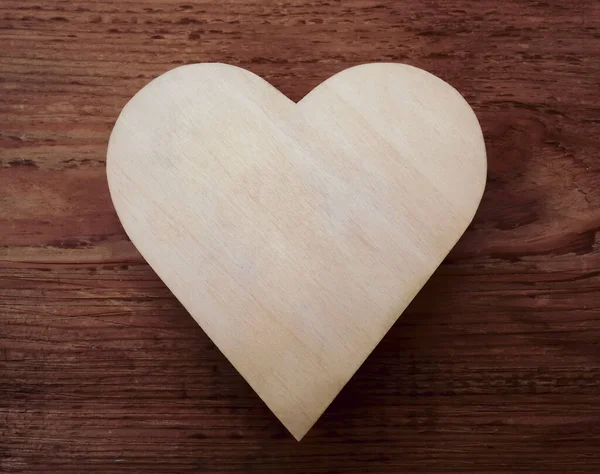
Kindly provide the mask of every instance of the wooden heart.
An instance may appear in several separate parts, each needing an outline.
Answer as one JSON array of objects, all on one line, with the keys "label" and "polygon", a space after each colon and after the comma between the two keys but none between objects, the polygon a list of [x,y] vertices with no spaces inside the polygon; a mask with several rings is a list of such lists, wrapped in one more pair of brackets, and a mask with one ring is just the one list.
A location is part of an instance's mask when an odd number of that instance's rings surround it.
[{"label": "wooden heart", "polygon": [[125,106],[112,132],[108,150],[107,171],[112,199],[126,232],[147,261],[234,366],[296,438],[301,439],[367,357],[446,256],[473,218],[485,185],[486,155],[481,129],[471,108],[453,87],[423,70],[400,64],[370,64],[350,68],[328,79],[296,104],[259,77],[243,69],[223,64],[199,64],[176,68],[152,81]]}]

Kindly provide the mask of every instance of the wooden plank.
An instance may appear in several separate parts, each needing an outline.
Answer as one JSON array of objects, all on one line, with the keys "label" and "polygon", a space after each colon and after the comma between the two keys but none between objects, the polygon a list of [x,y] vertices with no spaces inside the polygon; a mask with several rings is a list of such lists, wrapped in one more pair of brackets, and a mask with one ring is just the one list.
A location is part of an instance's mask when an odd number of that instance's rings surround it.
[{"label": "wooden plank", "polygon": [[[449,1],[255,2],[169,2],[2,1],[0,6],[0,464],[1,472],[394,472],[598,472],[600,468],[600,350],[598,221],[600,214],[598,91],[600,60],[598,2]],[[488,154],[488,185],[474,222],[440,268],[302,442],[296,443],[155,275],[127,239],[110,202],[105,176],[106,143],[117,115],[129,98],[152,78],[177,65],[208,61],[229,62],[261,75],[295,102],[335,73],[358,63],[399,60],[429,70],[461,91],[476,112],[484,132]]]}]

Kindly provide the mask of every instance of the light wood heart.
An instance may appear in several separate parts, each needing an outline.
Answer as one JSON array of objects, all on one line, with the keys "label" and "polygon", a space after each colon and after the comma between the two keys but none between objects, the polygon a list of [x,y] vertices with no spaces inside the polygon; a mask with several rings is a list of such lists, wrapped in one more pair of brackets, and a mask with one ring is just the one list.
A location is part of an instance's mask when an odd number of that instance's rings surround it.
[{"label": "light wood heart", "polygon": [[446,256],[473,218],[485,185],[486,155],[481,129],[472,109],[453,87],[423,70],[400,64],[370,64],[350,68],[327,80],[296,104],[259,77],[243,69],[223,64],[199,64],[176,68],[152,81],[125,106],[112,132],[108,150],[107,171],[112,199],[126,232],[147,261],[235,367],[294,436],[300,440],[367,357]]}]

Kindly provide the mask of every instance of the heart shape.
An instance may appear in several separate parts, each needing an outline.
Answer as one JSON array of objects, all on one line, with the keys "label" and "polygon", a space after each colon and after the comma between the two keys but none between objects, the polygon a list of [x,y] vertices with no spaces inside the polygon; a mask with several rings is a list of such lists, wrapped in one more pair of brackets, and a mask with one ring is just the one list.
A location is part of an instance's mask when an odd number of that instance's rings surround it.
[{"label": "heart shape", "polygon": [[399,64],[377,63],[351,67],[324,82],[296,104],[255,74],[223,63],[182,66],[162,75],[140,90],[122,110],[109,140],[107,170],[111,196],[125,230],[146,260],[240,373],[298,441],[307,432],[409,304],[466,229],[478,206],[485,185],[486,157],[482,133],[475,114],[459,93],[445,82],[421,69]]}]

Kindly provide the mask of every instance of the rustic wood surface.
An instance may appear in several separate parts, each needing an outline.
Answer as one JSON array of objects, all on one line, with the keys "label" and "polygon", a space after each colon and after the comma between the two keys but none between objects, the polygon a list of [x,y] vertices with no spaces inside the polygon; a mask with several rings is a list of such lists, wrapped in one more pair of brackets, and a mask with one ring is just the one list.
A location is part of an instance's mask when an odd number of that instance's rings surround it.
[{"label": "rustic wood surface", "polygon": [[[600,3],[596,1],[346,1],[122,1],[2,0],[0,10],[0,472],[328,472],[599,472],[600,466]],[[112,125],[125,102],[149,80],[177,64],[218,61],[240,65],[266,78],[295,101],[340,69],[363,62],[401,61],[427,69],[454,85],[474,107],[485,132],[489,163],[489,184],[473,225],[437,273],[303,441],[296,443],[139,256],[123,232],[109,199],[105,173],[106,144]]]}]

